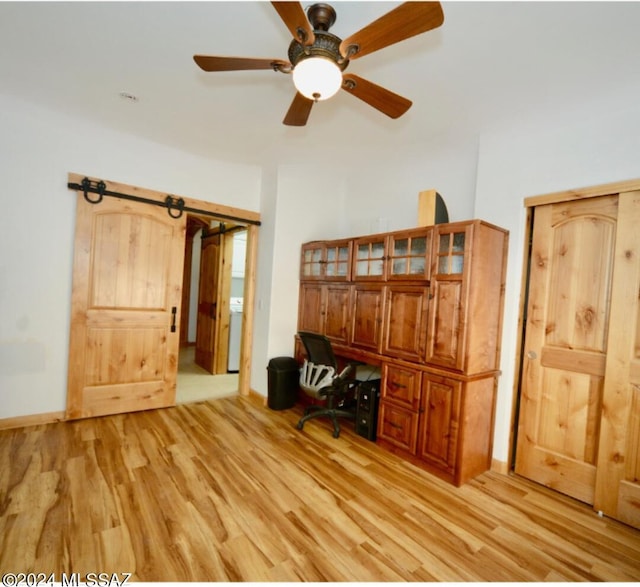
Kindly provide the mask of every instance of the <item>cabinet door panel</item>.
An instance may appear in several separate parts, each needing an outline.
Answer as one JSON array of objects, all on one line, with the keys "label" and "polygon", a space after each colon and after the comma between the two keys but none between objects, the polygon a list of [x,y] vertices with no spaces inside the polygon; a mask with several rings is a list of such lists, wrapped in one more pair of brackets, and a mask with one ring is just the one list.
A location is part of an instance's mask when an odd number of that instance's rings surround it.
[{"label": "cabinet door panel", "polygon": [[382,398],[390,400],[394,403],[411,410],[416,411],[419,409],[420,401],[420,384],[421,372],[413,369],[405,368],[388,363],[383,364],[382,385]]},{"label": "cabinet door panel", "polygon": [[321,243],[309,243],[302,246],[301,253],[300,278],[302,280],[318,280],[323,278],[324,248]]},{"label": "cabinet door panel", "polygon": [[425,352],[428,299],[428,288],[395,285],[387,287],[387,296],[385,318],[385,333],[383,351],[386,354],[418,362],[423,360]]},{"label": "cabinet door panel", "polygon": [[356,286],[354,290],[353,305],[353,318],[351,339],[352,345],[376,352],[380,352],[382,340],[384,300],[384,288],[376,286]]},{"label": "cabinet door panel", "polygon": [[462,382],[451,379],[425,374],[423,378],[422,405],[421,423],[419,434],[418,455],[423,459],[450,473],[454,472],[456,464],[456,455],[460,424],[459,420]]},{"label": "cabinet door panel", "polygon": [[388,263],[387,280],[428,280],[430,276],[431,262],[431,246],[432,228],[422,228],[417,230],[390,234],[388,246],[389,250],[387,262]]},{"label": "cabinet door panel", "polygon": [[430,331],[427,346],[427,362],[451,368],[458,369],[462,368],[462,344],[463,338],[462,307],[462,281],[458,280],[446,281],[442,280],[432,284],[433,297],[430,302]]},{"label": "cabinet door panel", "polygon": [[324,329],[324,302],[323,295],[324,289],[321,284],[313,283],[302,283],[300,289],[298,325],[298,330],[322,334]]},{"label": "cabinet door panel", "polygon": [[385,400],[381,400],[379,411],[378,430],[378,437],[386,441],[415,455],[418,426],[418,413],[396,406]]},{"label": "cabinet door panel", "polygon": [[353,276],[354,280],[384,280],[386,275],[385,264],[387,250],[386,237],[383,235],[377,235],[373,237],[358,238],[354,243],[353,252]]},{"label": "cabinet door panel", "polygon": [[350,298],[351,286],[329,284],[326,287],[326,293],[324,334],[333,341],[345,344],[348,344],[349,334]]},{"label": "cabinet door panel", "polygon": [[350,277],[351,271],[351,241],[335,241],[333,242],[327,242],[325,254],[326,260],[324,270],[325,279],[330,280],[346,281]]},{"label": "cabinet door panel", "polygon": [[319,280],[336,281],[347,281],[351,273],[351,239],[331,241],[316,241],[303,244],[301,250],[300,279],[304,281],[315,281]]}]

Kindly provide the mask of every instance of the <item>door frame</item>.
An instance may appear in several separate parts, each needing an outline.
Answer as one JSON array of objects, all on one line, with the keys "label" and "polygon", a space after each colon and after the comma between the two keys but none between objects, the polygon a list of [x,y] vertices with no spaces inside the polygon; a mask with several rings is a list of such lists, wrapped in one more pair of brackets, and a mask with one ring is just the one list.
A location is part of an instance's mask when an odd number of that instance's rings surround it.
[{"label": "door frame", "polygon": [[[174,201],[182,200],[185,213],[223,221],[233,220],[236,224],[246,224],[247,234],[247,243],[245,261],[244,300],[240,357],[238,376],[238,394],[245,396],[251,395],[251,361],[253,338],[253,327],[257,266],[257,251],[258,231],[260,224],[260,213],[248,210],[200,200],[178,194],[169,194]],[[86,178],[95,183],[104,182],[104,191],[128,195],[133,198],[148,200],[149,205],[156,203],[160,205],[169,197],[166,193],[144,188],[69,172],[68,177],[68,187],[76,191]],[[168,209],[167,213],[176,214],[175,210]]]},{"label": "door frame", "polygon": [[513,472],[515,463],[522,379],[522,372],[524,360],[524,340],[527,315],[526,317],[529,289],[529,275],[530,271],[533,223],[536,207],[539,206],[616,194],[640,189],[640,179],[610,183],[544,194],[525,198],[523,202],[526,209],[521,286],[520,291],[515,359],[515,376],[512,392],[512,407],[509,446],[509,460],[506,472]]}]

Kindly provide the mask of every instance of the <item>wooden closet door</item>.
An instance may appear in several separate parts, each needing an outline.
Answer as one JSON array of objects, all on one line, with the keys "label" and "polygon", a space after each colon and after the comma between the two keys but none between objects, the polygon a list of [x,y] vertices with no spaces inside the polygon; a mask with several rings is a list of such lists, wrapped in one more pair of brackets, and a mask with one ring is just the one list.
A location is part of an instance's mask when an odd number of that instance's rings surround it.
[{"label": "wooden closet door", "polygon": [[539,206],[535,208],[530,267],[530,279],[525,331],[525,340],[516,462],[516,473],[593,505],[602,410],[602,399],[609,338],[609,322],[619,199],[615,195]]},{"label": "wooden closet door", "polygon": [[79,191],[77,201],[67,402],[67,419],[80,418],[170,406],[174,405],[179,344],[180,307],[186,216],[176,219],[169,216],[166,208],[107,196],[98,204],[88,203]]},{"label": "wooden closet door", "polygon": [[638,230],[640,226],[640,191],[620,193],[618,224],[615,250],[609,336],[601,421],[594,509],[640,529],[640,236]]}]

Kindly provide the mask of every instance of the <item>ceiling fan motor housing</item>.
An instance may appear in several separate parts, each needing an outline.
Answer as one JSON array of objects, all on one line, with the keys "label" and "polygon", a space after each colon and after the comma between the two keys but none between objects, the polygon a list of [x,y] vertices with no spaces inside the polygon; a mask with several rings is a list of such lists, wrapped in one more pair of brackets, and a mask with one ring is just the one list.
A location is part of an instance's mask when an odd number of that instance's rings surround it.
[{"label": "ceiling fan motor housing", "polygon": [[327,31],[335,23],[336,17],[336,12],[330,5],[322,3],[310,5],[307,11],[307,16],[314,30],[315,41],[312,45],[306,46],[294,39],[290,45],[288,52],[288,57],[295,69],[296,64],[305,59],[311,57],[323,57],[329,59],[337,64],[340,70],[344,70],[350,61],[342,56],[339,49],[342,39]]},{"label": "ceiling fan motor housing", "polygon": [[294,67],[301,61],[310,57],[324,57],[336,63],[341,71],[347,67],[349,60],[342,57],[339,50],[342,40],[338,37],[330,33],[318,30],[314,32],[315,40],[312,46],[305,46],[296,40],[293,40],[289,47],[288,52],[289,60]]}]

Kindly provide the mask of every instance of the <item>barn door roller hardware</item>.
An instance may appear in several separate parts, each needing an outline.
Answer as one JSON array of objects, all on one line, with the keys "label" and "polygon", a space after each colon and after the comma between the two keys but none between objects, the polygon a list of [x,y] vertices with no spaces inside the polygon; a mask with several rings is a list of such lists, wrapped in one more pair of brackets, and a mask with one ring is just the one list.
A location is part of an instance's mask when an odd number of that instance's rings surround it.
[{"label": "barn door roller hardware", "polygon": [[[74,190],[83,192],[85,200],[92,204],[99,204],[105,196],[110,196],[167,208],[168,214],[173,218],[177,219],[181,217],[184,212],[191,212],[200,215],[209,216],[218,219],[222,218],[247,224],[260,225],[260,221],[249,220],[229,215],[221,214],[186,206],[184,199],[169,195],[162,201],[142,197],[108,190],[105,182],[101,180],[93,181],[85,177],[80,184],[76,183],[68,183],[68,188]],[[89,194],[94,194],[98,197],[90,197]]]}]

